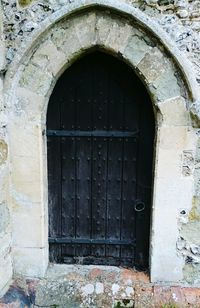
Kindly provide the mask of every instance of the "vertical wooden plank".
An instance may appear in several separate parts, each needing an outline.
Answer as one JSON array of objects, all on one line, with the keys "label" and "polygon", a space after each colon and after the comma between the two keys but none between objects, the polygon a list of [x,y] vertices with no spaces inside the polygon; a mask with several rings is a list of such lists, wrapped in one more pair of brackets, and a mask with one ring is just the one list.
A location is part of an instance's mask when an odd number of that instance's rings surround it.
[{"label": "vertical wooden plank", "polygon": [[[122,202],[121,225],[121,239],[134,241],[136,239],[135,226],[135,215],[134,206],[136,198],[136,189],[137,167],[137,147],[136,138],[124,138],[123,168],[122,193]],[[133,90],[129,88],[129,91],[123,96],[124,108],[124,130],[134,132],[139,130],[139,110],[138,105],[136,99],[133,94]],[[121,257],[125,265],[129,265],[134,263],[134,257],[135,249],[133,245],[131,246],[121,246]]]},{"label": "vertical wooden plank", "polygon": [[[60,159],[61,159],[62,167],[61,181],[62,185],[62,211],[61,215],[62,227],[62,237],[71,238],[72,240],[75,236],[75,217],[76,213],[75,202],[75,146],[75,138],[66,137],[62,137],[62,151]],[[60,126],[62,130],[72,130],[75,128],[76,114],[76,109],[75,92],[72,80],[69,82],[68,78],[66,78],[61,80],[60,91],[60,95],[62,99],[60,102]],[[67,257],[68,258],[73,258],[75,251],[74,245],[64,244],[62,246],[62,260]],[[65,86],[68,84],[68,87]]]},{"label": "vertical wooden plank", "polygon": [[[97,239],[105,239],[106,217],[106,185],[107,163],[107,142],[106,138],[100,137],[93,138],[92,163],[92,192],[91,190],[92,198],[92,238]],[[95,63],[93,67],[94,71],[93,76],[93,87],[92,91],[93,99],[93,112],[92,116],[93,122],[93,130],[101,131],[105,131],[107,128],[108,120],[107,116],[108,102],[108,76],[103,67],[99,67],[99,63]],[[92,246],[91,255],[97,258],[101,258],[105,256],[105,245],[96,245]]]},{"label": "vertical wooden plank", "polygon": [[[107,189],[107,239],[114,240],[114,239],[119,240],[120,238],[120,226],[121,204],[121,190],[122,168],[122,153],[123,143],[121,138],[119,141],[113,138],[109,138],[108,149],[108,166]],[[107,245],[106,254],[107,257],[120,258],[120,249],[119,245]]]},{"label": "vertical wooden plank", "polygon": [[[122,198],[122,206],[121,229],[121,240],[129,240],[134,241],[136,235],[135,232],[135,215],[134,206],[136,198],[136,168],[137,144],[135,138],[124,138],[124,148],[123,163]],[[134,260],[134,246],[122,246],[121,251],[121,258],[128,258]]]},{"label": "vertical wooden plank", "polygon": [[[91,177],[92,143],[92,138],[88,137],[77,137],[76,140],[76,214],[76,238],[85,239],[90,239],[91,235],[92,208],[91,191],[92,180]],[[81,70],[77,76],[76,95],[76,122],[75,129],[83,131],[91,130],[92,126],[92,110],[93,106],[92,103],[91,91],[92,91],[91,87],[93,76],[91,68],[86,68],[87,63],[83,60]],[[75,254],[78,261],[76,262],[84,262],[79,258],[90,256],[91,250],[91,245],[82,244],[80,245],[76,245],[76,252]]]},{"label": "vertical wooden plank", "polygon": [[93,129],[95,130],[99,130],[103,131],[108,129],[108,109],[109,89],[109,85],[110,81],[108,77],[108,73],[102,68],[104,67],[99,67],[99,64],[96,64],[96,66],[94,66],[94,76],[92,93],[93,97]]},{"label": "vertical wooden plank", "polygon": [[[60,180],[61,174],[61,163],[60,159],[61,151],[61,147],[60,138],[57,138],[49,136],[47,139],[47,154],[48,182],[48,202],[49,210],[48,208],[49,218],[49,237],[60,237],[62,232],[61,227],[62,198],[61,193],[61,184]],[[50,100],[49,107],[47,113],[47,129],[60,129],[60,105],[61,97],[59,100],[55,92],[53,92]],[[60,262],[61,256],[61,246],[59,245],[50,244],[49,247],[50,262]]]},{"label": "vertical wooden plank", "polygon": [[[62,209],[61,194],[61,184],[60,179],[61,175],[61,171],[60,154],[61,154],[60,147],[60,139],[58,138],[48,137],[47,141],[48,153],[48,187],[49,193],[48,197],[49,211],[49,237],[57,237],[61,236],[61,213]],[[60,247],[55,246],[50,244],[50,262],[58,262],[60,257],[61,251]]]},{"label": "vertical wooden plank", "polygon": [[[120,240],[120,233],[121,211],[121,200],[122,178],[122,174],[123,142],[123,138],[108,138],[108,160],[107,183],[107,239],[115,239]],[[123,98],[120,86],[114,79],[109,79],[109,90],[108,95],[109,99],[108,106],[108,114],[109,130],[119,131],[123,129],[124,121],[124,111]],[[106,250],[106,257],[112,257],[114,263],[112,264],[120,265],[120,253],[121,249],[119,245],[107,245]]]},{"label": "vertical wooden plank", "polygon": [[136,100],[136,99],[133,94],[132,98],[128,96],[127,98],[124,94],[124,121],[124,130],[127,131],[131,131],[133,132],[139,130],[139,110],[138,106],[141,102]]},{"label": "vertical wooden plank", "polygon": [[[92,90],[92,86],[93,72],[91,69],[87,70],[84,75],[80,73],[80,81],[78,78],[78,83],[75,90],[76,94],[76,106],[77,104],[76,111],[76,130],[80,130],[84,131],[91,130],[92,128],[92,111],[93,107],[92,94],[91,95]],[[84,68],[86,66],[83,66],[83,70]]]},{"label": "vertical wooden plank", "polygon": [[[61,177],[62,185],[62,237],[65,237],[71,239],[75,238],[75,233],[76,229],[75,222],[76,224],[76,219],[75,196],[76,198],[75,191],[76,186],[75,179],[75,149],[75,137],[62,137],[62,158],[61,156],[62,164],[62,179]],[[67,244],[62,246],[62,254],[64,258],[64,256],[71,257],[74,255],[74,245]]]},{"label": "vertical wooden plank", "polygon": [[[76,238],[85,239],[90,239],[91,235],[91,223],[92,219],[91,206],[91,151],[92,143],[91,138],[84,137],[80,138],[78,137],[76,141],[76,205],[77,209],[76,224]],[[76,247],[76,257],[89,256],[90,254],[90,246],[85,244]]]},{"label": "vertical wooden plank", "polygon": [[60,124],[61,129],[66,130],[71,130],[75,129],[76,113],[76,93],[74,87],[70,82],[67,87],[68,91],[66,94],[66,88],[63,94],[63,91],[62,93],[62,99],[60,102],[60,110],[61,108],[60,114],[60,118],[61,126]]},{"label": "vertical wooden plank", "polygon": [[[91,191],[92,197],[92,236],[90,236],[94,239],[105,239],[106,213],[106,185],[107,163],[107,145],[106,138],[102,138],[98,137],[99,138],[93,138],[93,148],[92,171],[92,193]],[[91,252],[92,256],[101,257],[105,256],[105,245],[96,245],[93,247]]]},{"label": "vertical wooden plank", "polygon": [[123,130],[124,124],[124,111],[123,94],[117,84],[113,82],[110,80],[109,96],[108,111],[109,121],[108,119],[109,125],[109,130]]}]

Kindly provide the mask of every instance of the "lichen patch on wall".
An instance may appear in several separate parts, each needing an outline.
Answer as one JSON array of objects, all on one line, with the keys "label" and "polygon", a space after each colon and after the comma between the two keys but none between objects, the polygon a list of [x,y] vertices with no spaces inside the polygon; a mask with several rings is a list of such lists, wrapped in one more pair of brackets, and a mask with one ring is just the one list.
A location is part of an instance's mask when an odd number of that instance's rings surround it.
[{"label": "lichen patch on wall", "polygon": [[6,159],[7,159],[8,151],[8,147],[6,143],[3,139],[0,139],[0,166],[5,163]]},{"label": "lichen patch on wall", "polygon": [[23,7],[27,6],[28,5],[34,1],[35,0],[18,0],[19,5]]},{"label": "lichen patch on wall", "polygon": [[6,230],[10,222],[10,217],[9,210],[5,202],[1,202],[0,205],[0,234],[4,232],[6,232]]}]

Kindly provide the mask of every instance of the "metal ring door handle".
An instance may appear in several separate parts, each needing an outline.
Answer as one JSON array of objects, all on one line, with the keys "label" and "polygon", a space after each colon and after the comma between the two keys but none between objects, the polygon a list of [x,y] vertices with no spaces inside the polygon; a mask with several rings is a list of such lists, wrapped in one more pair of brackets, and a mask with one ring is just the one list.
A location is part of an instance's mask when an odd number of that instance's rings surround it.
[{"label": "metal ring door handle", "polygon": [[145,208],[145,203],[141,201],[137,200],[139,201],[135,201],[137,202],[135,203],[134,208],[136,212],[140,212],[144,210]]}]

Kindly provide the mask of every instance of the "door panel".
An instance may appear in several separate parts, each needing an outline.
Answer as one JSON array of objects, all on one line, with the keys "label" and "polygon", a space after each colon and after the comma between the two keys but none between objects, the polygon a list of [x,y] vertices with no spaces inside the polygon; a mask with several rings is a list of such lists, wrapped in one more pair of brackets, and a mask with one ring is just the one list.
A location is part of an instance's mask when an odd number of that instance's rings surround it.
[{"label": "door panel", "polygon": [[60,78],[55,87],[49,103],[47,118],[48,162],[49,207],[49,231],[50,261],[60,263],[101,264],[133,266],[144,269],[148,268],[148,258],[151,206],[152,161],[153,156],[154,118],[150,100],[144,87],[138,78],[126,64],[112,57],[99,52],[95,52],[84,57],[71,66]]}]

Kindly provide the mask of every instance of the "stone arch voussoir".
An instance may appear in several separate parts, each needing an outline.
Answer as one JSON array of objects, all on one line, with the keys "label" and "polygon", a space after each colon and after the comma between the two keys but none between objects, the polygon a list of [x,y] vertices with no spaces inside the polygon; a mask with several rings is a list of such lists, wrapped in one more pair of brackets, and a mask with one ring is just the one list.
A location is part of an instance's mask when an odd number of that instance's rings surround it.
[{"label": "stone arch voussoir", "polygon": [[[92,48],[100,48],[107,52],[119,57],[130,64],[146,85],[156,109],[160,109],[161,114],[167,110],[165,106],[162,110],[161,103],[165,101],[181,102],[185,108],[180,108],[180,112],[187,112],[186,107],[189,96],[180,77],[178,70],[175,66],[174,62],[165,54],[162,47],[155,38],[151,39],[141,28],[122,17],[100,10],[101,11],[92,9],[85,12],[80,12],[78,15],[72,16],[53,25],[42,39],[40,43],[28,57],[27,64],[23,66],[18,83],[17,91],[19,92],[19,98],[23,88],[29,97],[30,104],[29,105],[32,112],[31,96],[35,101],[35,94],[41,98],[37,100],[41,102],[44,97],[43,105],[40,106],[41,110],[35,110],[37,115],[41,114],[45,122],[46,107],[47,101],[46,100],[60,74],[80,56]],[[164,119],[169,115],[165,112]],[[181,116],[182,120],[187,117]],[[32,96],[29,91],[33,92]],[[189,118],[187,118],[186,125]]]}]

